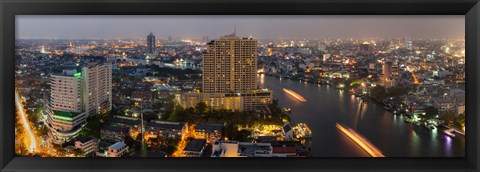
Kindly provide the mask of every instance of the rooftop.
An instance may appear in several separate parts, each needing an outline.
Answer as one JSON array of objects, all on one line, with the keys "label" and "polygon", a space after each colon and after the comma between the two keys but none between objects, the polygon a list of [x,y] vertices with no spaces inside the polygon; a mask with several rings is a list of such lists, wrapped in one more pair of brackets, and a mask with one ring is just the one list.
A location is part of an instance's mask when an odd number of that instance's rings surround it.
[{"label": "rooftop", "polygon": [[77,77],[81,77],[82,73],[80,72],[76,69],[72,67],[71,69],[70,67],[66,69],[61,70],[63,71],[61,72],[52,74],[52,75],[59,76]]},{"label": "rooftop", "polygon": [[95,137],[84,137],[82,138],[77,138],[76,141],[78,141],[82,143],[85,143],[90,141],[96,139]]},{"label": "rooftop", "polygon": [[249,143],[241,142],[239,145],[239,150],[240,156],[251,157],[255,157],[258,155],[268,155],[272,149],[271,144],[269,143]]},{"label": "rooftop", "polygon": [[196,125],[196,129],[199,130],[205,130],[209,131],[222,130],[224,126],[224,123],[200,123]]},{"label": "rooftop", "polygon": [[110,148],[118,150],[127,145],[123,142],[116,142],[116,143],[108,147]]},{"label": "rooftop", "polygon": [[146,124],[147,127],[151,127],[167,129],[176,129],[181,130],[185,125],[186,124],[182,122],[178,122],[160,121],[151,121]]},{"label": "rooftop", "polygon": [[291,126],[289,125],[291,124],[286,124],[288,125],[283,126],[283,131],[286,133],[292,130]]},{"label": "rooftop", "polygon": [[138,125],[142,122],[138,119],[131,119],[120,117],[112,117],[111,120],[112,123],[126,124],[129,125]]},{"label": "rooftop", "polygon": [[129,132],[129,128],[125,127],[110,126],[106,126],[101,129],[103,130],[115,132],[129,133],[127,132]]},{"label": "rooftop", "polygon": [[273,148],[272,152],[275,153],[283,154],[286,153],[295,153],[297,152],[295,147],[273,147]]},{"label": "rooftop", "polygon": [[206,140],[204,139],[192,139],[187,145],[184,150],[185,151],[200,152],[202,150],[206,143]]}]

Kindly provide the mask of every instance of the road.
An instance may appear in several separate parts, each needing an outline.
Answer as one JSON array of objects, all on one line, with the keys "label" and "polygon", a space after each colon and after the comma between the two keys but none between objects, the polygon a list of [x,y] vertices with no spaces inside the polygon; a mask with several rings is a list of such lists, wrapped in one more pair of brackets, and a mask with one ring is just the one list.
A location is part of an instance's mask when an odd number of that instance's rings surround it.
[{"label": "road", "polygon": [[37,149],[37,140],[34,133],[33,132],[29,122],[27,118],[27,115],[23,107],[20,96],[17,90],[15,92],[15,102],[17,110],[21,120],[22,125],[28,136],[29,140],[28,141],[30,145],[28,150],[30,153],[34,153]]}]

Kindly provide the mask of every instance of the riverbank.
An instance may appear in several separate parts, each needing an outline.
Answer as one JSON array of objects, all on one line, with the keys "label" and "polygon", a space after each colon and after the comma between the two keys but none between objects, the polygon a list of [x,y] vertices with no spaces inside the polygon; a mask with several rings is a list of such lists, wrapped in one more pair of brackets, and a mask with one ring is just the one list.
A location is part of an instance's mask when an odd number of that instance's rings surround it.
[{"label": "riverbank", "polygon": [[[392,115],[392,113],[384,109],[384,105],[374,101],[366,101],[361,105],[361,99],[353,95],[349,95],[347,91],[341,91],[333,85],[327,84],[320,84],[301,82],[297,80],[284,79],[268,76],[261,76],[259,82],[260,87],[271,88],[278,99],[280,106],[290,108],[292,121],[304,122],[308,125],[312,132],[312,153],[314,157],[359,157],[370,156],[362,150],[358,150],[358,146],[349,139],[344,136],[335,126],[336,123],[343,123],[347,125],[369,140],[383,152],[386,157],[460,157],[465,156],[465,138],[461,137],[451,138],[447,139],[443,133],[404,123],[405,115]],[[283,88],[289,89],[303,96],[307,101],[303,103],[284,92]]]}]

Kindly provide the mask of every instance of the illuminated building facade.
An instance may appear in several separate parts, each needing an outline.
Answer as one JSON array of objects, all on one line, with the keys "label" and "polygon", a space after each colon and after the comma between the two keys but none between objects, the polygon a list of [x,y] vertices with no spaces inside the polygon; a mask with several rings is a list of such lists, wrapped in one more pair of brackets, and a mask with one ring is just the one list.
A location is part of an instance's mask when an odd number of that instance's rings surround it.
[{"label": "illuminated building facade", "polygon": [[111,72],[111,64],[95,64],[91,63],[83,67],[81,71],[73,68],[64,70],[60,73],[51,75],[51,79],[50,83],[51,87],[51,92],[45,104],[45,111],[47,118],[47,126],[50,130],[50,134],[51,138],[54,143],[62,143],[70,140],[76,136],[85,123],[87,117],[100,113],[105,113],[111,110],[112,104],[111,91],[112,87]]},{"label": "illuminated building facade", "polygon": [[50,81],[51,87],[51,93],[49,101],[46,104],[45,113],[47,113],[47,125],[51,132],[52,140],[56,143],[61,143],[75,136],[80,131],[82,123],[83,125],[87,117],[84,111],[82,95],[82,73],[74,69],[69,69],[57,74],[53,74]]},{"label": "illuminated building facade", "polygon": [[259,89],[257,85],[257,47],[258,41],[251,38],[239,38],[234,33],[229,35],[223,36],[218,39],[213,40],[207,44],[208,46],[203,58],[202,79],[202,93],[189,93],[177,96],[178,102],[185,107],[191,107],[196,105],[199,101],[203,101],[209,106],[215,109],[246,110],[252,110],[257,106],[267,105],[271,103],[273,98],[272,91],[267,89]]},{"label": "illuminated building facade", "polygon": [[243,38],[241,39],[233,34],[231,34],[212,41],[207,44],[208,46],[203,58],[203,67],[202,72],[203,80],[202,84],[204,93],[220,93],[244,91],[254,90],[257,89],[257,47],[258,41],[251,38]]},{"label": "illuminated building facade", "polygon": [[111,93],[112,89],[112,65],[108,63],[101,64],[97,63],[89,63],[83,67],[82,72],[83,80],[86,82],[83,82],[84,100],[86,112],[88,116],[91,116],[97,114],[105,113],[111,110],[112,106],[112,97]]}]

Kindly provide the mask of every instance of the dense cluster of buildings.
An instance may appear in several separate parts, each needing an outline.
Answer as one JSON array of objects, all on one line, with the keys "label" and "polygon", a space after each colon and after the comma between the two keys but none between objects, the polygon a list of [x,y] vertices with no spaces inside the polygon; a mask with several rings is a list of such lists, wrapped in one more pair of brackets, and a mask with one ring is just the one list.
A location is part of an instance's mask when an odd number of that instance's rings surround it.
[{"label": "dense cluster of buildings", "polygon": [[[374,87],[381,86],[387,89],[400,86],[410,89],[408,93],[398,96],[398,100],[385,102],[391,109],[400,106],[412,115],[425,114],[426,107],[435,107],[441,115],[451,113],[458,115],[465,113],[465,60],[463,40],[411,40],[407,39],[375,40],[330,39],[320,40],[257,40],[249,37],[239,38],[235,33],[211,40],[207,36],[199,40],[174,38],[159,41],[151,32],[146,39],[110,40],[23,40],[17,41],[16,67],[16,84],[27,102],[27,109],[31,114],[40,109],[42,119],[36,122],[47,128],[48,134],[42,137],[42,141],[65,145],[64,149],[72,153],[80,151],[84,155],[107,157],[131,156],[140,152],[128,141],[131,137],[137,142],[142,139],[149,148],[158,146],[159,140],[180,140],[191,137],[182,151],[184,157],[283,157],[308,156],[301,148],[291,145],[280,144],[274,140],[291,140],[297,137],[308,137],[312,132],[306,127],[293,126],[287,123],[266,133],[258,130],[255,134],[270,141],[225,140],[225,123],[217,123],[198,121],[194,124],[183,121],[169,121],[165,119],[167,104],[174,101],[185,108],[194,107],[201,101],[211,108],[256,112],[262,119],[270,119],[272,113],[268,107],[274,99],[273,90],[259,87],[258,73],[316,84],[329,84],[339,88],[348,87],[345,81],[354,81],[360,86],[348,91],[368,94]],[[105,118],[108,122],[99,131],[99,137],[77,137],[89,118],[114,111]],[[147,155],[165,157],[163,144],[158,152],[147,151]],[[185,69],[178,73],[161,73],[169,68]],[[153,119],[143,120],[144,115]],[[253,130],[251,125],[245,129]]]},{"label": "dense cluster of buildings", "polygon": [[272,143],[261,143],[243,142],[228,140],[216,140],[212,145],[211,151],[204,153],[206,144],[205,140],[199,139],[195,139],[190,141],[184,150],[186,157],[199,157],[203,155],[205,157],[298,157],[299,155],[296,147],[292,146],[272,146]]},{"label": "dense cluster of buildings", "polygon": [[[347,91],[362,94],[370,94],[371,89],[378,86],[386,89],[387,95],[391,89],[402,87],[408,91],[392,100],[386,100],[385,106],[393,111],[402,111],[410,115],[423,114],[428,107],[433,107],[439,111],[439,118],[445,115],[453,114],[457,116],[465,113],[465,48],[463,40],[410,40],[406,38],[395,39],[365,40],[366,41],[341,39],[333,40],[327,39],[320,41],[302,40],[297,42],[277,41],[273,40],[265,42],[261,48],[262,55],[259,61],[259,71],[267,75],[296,80],[316,84],[329,84],[341,89],[352,88],[353,84],[359,86]],[[436,123],[445,122],[440,120]],[[352,85],[345,85],[346,82]]]}]

